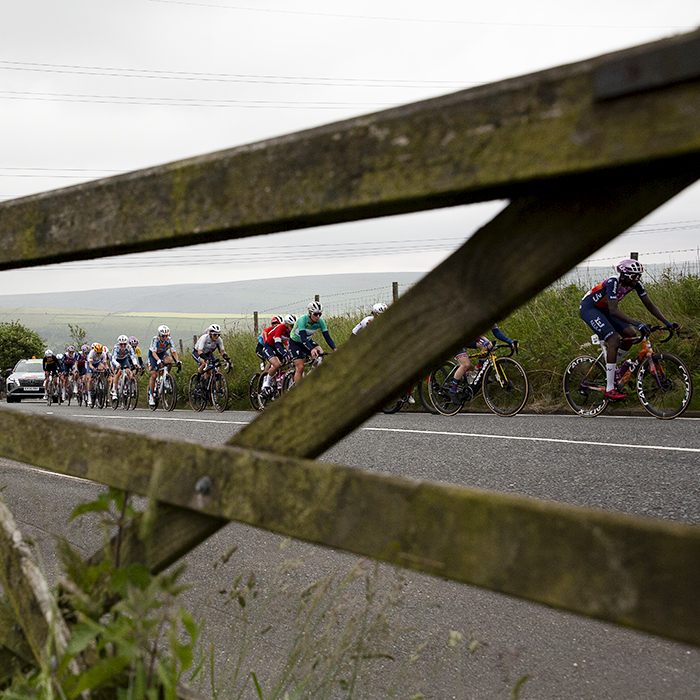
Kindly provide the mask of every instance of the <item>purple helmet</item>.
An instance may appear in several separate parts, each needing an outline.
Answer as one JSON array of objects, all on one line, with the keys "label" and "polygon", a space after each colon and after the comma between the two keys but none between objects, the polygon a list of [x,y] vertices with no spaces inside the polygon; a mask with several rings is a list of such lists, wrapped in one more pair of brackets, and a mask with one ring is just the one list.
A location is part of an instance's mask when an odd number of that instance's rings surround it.
[{"label": "purple helmet", "polygon": [[616,269],[619,273],[629,277],[635,277],[639,279],[643,272],[643,267],[639,261],[632,259],[624,259],[616,267]]},{"label": "purple helmet", "polygon": [[132,336],[128,338],[128,340],[129,344],[134,347],[137,347],[139,343],[138,339],[134,336]]}]

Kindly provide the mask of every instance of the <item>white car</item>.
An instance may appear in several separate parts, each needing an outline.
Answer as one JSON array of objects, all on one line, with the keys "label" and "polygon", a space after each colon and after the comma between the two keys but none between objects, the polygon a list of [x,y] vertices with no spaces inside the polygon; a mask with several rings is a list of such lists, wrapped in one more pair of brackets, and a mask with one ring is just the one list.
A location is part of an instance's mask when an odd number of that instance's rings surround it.
[{"label": "white car", "polygon": [[6,399],[8,403],[18,402],[23,398],[43,398],[44,394],[43,383],[44,385],[45,374],[43,370],[43,361],[40,359],[25,359],[19,361],[14,368],[11,374],[7,377],[6,384]]}]

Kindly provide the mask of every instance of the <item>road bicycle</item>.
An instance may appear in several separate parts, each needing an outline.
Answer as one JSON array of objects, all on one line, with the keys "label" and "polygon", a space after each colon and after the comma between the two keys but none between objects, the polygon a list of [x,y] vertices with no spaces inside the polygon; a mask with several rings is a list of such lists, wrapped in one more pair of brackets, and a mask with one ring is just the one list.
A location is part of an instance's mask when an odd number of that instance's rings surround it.
[{"label": "road bicycle", "polygon": [[[177,403],[178,392],[176,379],[170,371],[170,365],[165,363],[158,371],[155,386],[153,392],[153,403],[149,402],[149,407],[151,411],[155,411],[161,401],[165,411],[173,411]],[[181,370],[178,365],[178,372]]]},{"label": "road bicycle", "polygon": [[[287,370],[283,373],[281,384],[281,393],[288,391],[293,387],[295,383],[294,378],[296,370],[292,363]],[[320,352],[315,359],[310,356],[304,359],[304,364],[303,377],[305,377],[312,371],[322,364],[323,358],[326,353]]]},{"label": "road bicycle", "polygon": [[138,383],[135,376],[128,376],[125,370],[123,371],[116,389],[117,398],[111,397],[111,405],[114,410],[120,407],[126,410],[132,409],[135,410],[138,402],[139,390]]},{"label": "road bicycle", "polygon": [[[285,387],[285,379],[288,372],[292,373],[292,384],[294,369],[292,364],[288,362],[283,362],[280,367],[274,379],[266,391],[264,387],[264,379],[268,372],[263,372],[257,373],[258,377],[256,382],[252,389],[256,393],[257,410],[261,411],[265,409],[269,403],[277,399],[284,393]],[[287,388],[290,382],[286,382]]]},{"label": "road bicycle", "polygon": [[[650,341],[650,334],[660,331],[667,331],[667,335],[660,343],[668,342],[677,331],[663,326],[653,326],[644,331],[633,342],[642,346],[636,358],[624,360],[616,372],[616,387],[619,392],[637,372],[634,386],[642,406],[652,415],[661,419],[671,419],[683,414],[692,399],[692,382],[690,372],[682,360],[671,352],[653,352]],[[571,361],[564,374],[563,387],[567,403],[579,415],[589,417],[598,416],[610,402],[603,396],[606,389],[606,345],[596,334],[590,338],[593,344],[599,345],[601,350],[597,357],[581,356]]]},{"label": "road bicycle", "polygon": [[[459,365],[453,361],[447,361],[429,375],[428,390],[431,401],[436,410],[443,415],[454,415],[460,411],[465,404],[471,401],[481,392],[488,408],[499,416],[508,417],[513,416],[522,410],[527,400],[529,392],[529,384],[526,371],[512,356],[517,349],[518,345],[496,344],[489,349],[478,351],[468,356],[472,359],[477,359],[476,368],[469,372],[460,380],[456,394],[450,391],[454,373]],[[511,352],[505,356],[497,356],[496,351],[506,348]]]},{"label": "road bicycle", "polygon": [[47,383],[46,390],[46,397],[47,405],[50,406],[54,403],[62,404],[62,398],[60,386],[60,376],[56,374],[51,374]]},{"label": "road bicycle", "polygon": [[107,403],[108,386],[106,370],[94,370],[92,373],[92,403],[89,407],[103,409]]},{"label": "road bicycle", "polygon": [[[225,376],[218,369],[221,363],[218,359],[209,362],[205,370],[209,376],[203,376],[196,372],[191,376],[189,383],[189,400],[192,408],[196,413],[204,410],[209,401],[219,413],[227,409],[229,394],[229,389]],[[231,369],[231,363],[226,363],[227,374]]]}]

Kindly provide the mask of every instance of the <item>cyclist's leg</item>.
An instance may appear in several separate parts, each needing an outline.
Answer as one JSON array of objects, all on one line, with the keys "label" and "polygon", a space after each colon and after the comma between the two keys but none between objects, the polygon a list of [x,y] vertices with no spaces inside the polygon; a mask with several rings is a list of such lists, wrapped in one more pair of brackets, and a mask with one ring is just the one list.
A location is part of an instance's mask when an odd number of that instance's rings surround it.
[{"label": "cyclist's leg", "polygon": [[154,405],[155,401],[153,396],[158,370],[158,360],[149,349],[148,357],[149,363],[149,374],[148,397],[149,405]]},{"label": "cyclist's leg", "polygon": [[617,365],[617,357],[620,346],[620,333],[627,335],[627,328],[632,329],[628,325],[612,317],[602,309],[590,308],[580,308],[580,318],[597,334],[599,338],[606,342],[607,349],[606,353],[606,398],[617,400],[626,398],[626,394],[621,394],[615,390],[615,372]]}]

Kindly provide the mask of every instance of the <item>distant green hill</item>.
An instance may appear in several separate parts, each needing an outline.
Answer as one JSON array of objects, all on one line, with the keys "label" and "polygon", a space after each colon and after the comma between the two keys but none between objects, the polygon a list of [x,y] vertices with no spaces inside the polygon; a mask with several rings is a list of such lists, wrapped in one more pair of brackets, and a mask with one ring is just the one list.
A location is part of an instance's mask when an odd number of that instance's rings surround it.
[{"label": "distant green hill", "polygon": [[258,311],[261,325],[276,313],[304,313],[308,302],[318,294],[329,315],[338,315],[368,308],[377,301],[391,302],[394,281],[402,293],[425,273],[418,272],[403,273],[376,273],[296,277],[212,284],[191,284],[82,291],[15,295],[0,295],[0,322],[18,321],[40,334],[50,347],[59,347],[69,340],[68,324],[80,326],[86,331],[89,343],[100,342],[112,346],[119,334],[136,335],[143,344],[152,338],[160,324],[168,325],[176,342],[182,339],[184,347],[191,346],[192,336],[201,334],[213,321],[227,328],[252,329],[254,312]]}]

